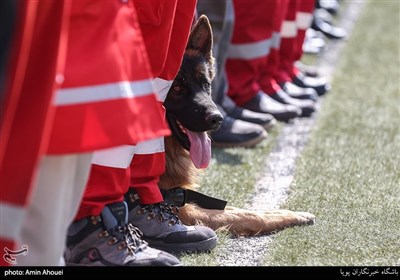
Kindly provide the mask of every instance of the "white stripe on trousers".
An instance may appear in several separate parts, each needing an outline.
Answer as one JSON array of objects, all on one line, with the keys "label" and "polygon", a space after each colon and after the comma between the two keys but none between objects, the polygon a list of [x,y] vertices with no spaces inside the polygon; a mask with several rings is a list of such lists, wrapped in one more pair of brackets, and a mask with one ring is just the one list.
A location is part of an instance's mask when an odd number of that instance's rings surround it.
[{"label": "white stripe on trousers", "polygon": [[312,14],[303,12],[297,12],[296,17],[296,24],[298,29],[304,30],[308,29],[311,25],[312,20],[313,16]]},{"label": "white stripe on trousers", "polygon": [[100,85],[69,88],[64,88],[57,91],[54,102],[55,105],[60,106],[72,105],[89,103],[120,99],[139,97],[153,94],[153,88],[150,80],[142,80],[140,81],[131,82],[125,81]]},{"label": "white stripe on trousers", "polygon": [[98,151],[95,152],[92,160],[92,164],[110,167],[115,168],[119,168],[124,169],[129,167],[132,160],[134,154],[152,154],[157,153],[164,152],[164,137],[157,138],[141,142],[134,146],[130,145],[126,145]]},{"label": "white stripe on trousers", "polygon": [[281,28],[281,38],[292,38],[296,37],[297,33],[296,21],[284,21]]},{"label": "white stripe on trousers", "polygon": [[272,37],[272,48],[277,49],[281,48],[280,47],[281,40],[281,36],[279,32],[273,32]]},{"label": "white stripe on trousers", "polygon": [[164,102],[167,96],[169,90],[173,82],[172,80],[167,80],[159,78],[156,78],[152,80],[152,84],[155,91],[157,93],[158,99],[160,102]]},{"label": "white stripe on trousers", "polygon": [[228,52],[227,57],[230,59],[240,59],[249,60],[254,59],[261,58],[268,55],[273,42],[271,37],[267,39],[263,40],[252,43],[236,44],[230,44],[228,48]]}]

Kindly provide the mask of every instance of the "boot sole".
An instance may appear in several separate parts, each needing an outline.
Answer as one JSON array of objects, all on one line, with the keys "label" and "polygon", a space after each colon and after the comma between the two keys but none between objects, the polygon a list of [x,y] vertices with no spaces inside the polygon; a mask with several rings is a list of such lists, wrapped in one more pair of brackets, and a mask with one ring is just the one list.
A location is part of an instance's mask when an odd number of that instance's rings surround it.
[{"label": "boot sole", "polygon": [[277,122],[277,120],[276,119],[272,119],[271,121],[263,125],[261,125],[263,128],[267,130],[267,132],[270,132],[275,126]]},{"label": "boot sole", "polygon": [[215,147],[221,148],[240,147],[244,147],[249,148],[253,147],[268,137],[266,136],[268,135],[266,131],[263,131],[265,132],[261,134],[257,137],[247,141],[241,142],[231,143],[233,142],[214,142],[211,144]]},{"label": "boot sole", "polygon": [[206,240],[190,243],[167,243],[158,240],[144,239],[148,242],[149,246],[172,254],[177,255],[184,253],[190,253],[209,252],[216,247],[218,238],[216,236]]}]

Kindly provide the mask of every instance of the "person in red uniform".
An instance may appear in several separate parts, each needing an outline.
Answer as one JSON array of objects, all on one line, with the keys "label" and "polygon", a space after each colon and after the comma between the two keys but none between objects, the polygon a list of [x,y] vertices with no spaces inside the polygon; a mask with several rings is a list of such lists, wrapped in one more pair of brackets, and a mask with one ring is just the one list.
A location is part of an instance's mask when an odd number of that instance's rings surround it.
[{"label": "person in red uniform", "polygon": [[[175,253],[209,251],[215,247],[217,242],[216,233],[210,228],[203,226],[187,226],[181,223],[174,210],[164,202],[157,184],[160,177],[165,171],[164,139],[159,140],[160,145],[152,145],[157,139],[150,143],[141,143],[136,147],[137,151],[130,165],[131,173],[131,179],[129,192],[125,196],[130,210],[129,215],[130,222],[138,227],[144,233],[144,238],[153,247]],[[153,83],[159,96],[160,103],[164,101],[171,85],[180,67],[186,47],[194,17],[197,0],[191,0],[157,1],[133,0],[139,12],[139,21],[150,60],[150,64],[154,75]],[[154,16],[161,6],[164,11],[155,18]],[[206,168],[197,163],[193,163],[200,168]],[[157,147],[149,151],[148,146]],[[137,192],[139,200],[135,199],[135,192]]]},{"label": "person in red uniform", "polygon": [[[62,70],[61,63],[64,54],[61,47],[65,45],[66,24],[68,20],[68,3],[51,3],[46,4],[32,1],[6,1],[2,3],[2,12],[13,17],[8,21],[8,25],[1,25],[10,32],[6,40],[2,40],[2,46],[7,43],[9,51],[1,55],[4,59],[1,76],[2,85],[1,89],[0,140],[0,177],[1,181],[0,214],[0,250],[5,254],[0,259],[1,265],[13,265],[18,264],[18,256],[24,257],[28,254],[40,256],[32,244],[28,244],[21,240],[21,233],[25,218],[36,186],[35,182],[37,175],[39,162],[45,151],[51,127],[51,122],[54,115],[54,108],[51,103],[55,86],[55,77],[57,72]],[[46,264],[58,264],[60,254],[48,263],[46,258],[39,260]],[[2,24],[5,17],[1,17]]]},{"label": "person in red uniform", "polygon": [[[310,77],[300,71],[295,63],[300,60],[303,54],[303,47],[306,31],[311,26],[313,18],[313,14],[315,7],[315,0],[290,0],[283,25],[282,32],[286,30],[285,34],[282,37],[280,52],[280,59],[279,68],[277,72],[276,78],[284,90],[294,86],[302,88],[307,88],[315,90],[317,96],[321,96],[328,92],[331,86],[324,77]],[[310,96],[304,95],[297,95],[297,97],[304,98],[310,98]]]},{"label": "person in red uniform", "polygon": [[286,121],[299,116],[309,116],[315,111],[315,103],[311,100],[302,100],[298,98],[293,98],[290,92],[285,92],[277,82],[275,75],[279,65],[279,53],[281,36],[284,32],[281,29],[288,7],[288,0],[261,1],[254,1],[234,0],[235,24],[231,44],[228,50],[228,59],[226,67],[229,84],[229,88],[228,95],[234,100],[236,104],[242,107],[253,111],[272,114],[277,120]]},{"label": "person in red uniform", "polygon": [[[178,253],[184,251],[208,251],[215,247],[217,238],[215,232],[208,227],[200,226],[187,226],[182,224],[170,205],[166,205],[157,184],[165,169],[164,138],[161,137],[147,141],[140,142],[136,145],[129,145],[101,151],[95,153],[92,162],[92,169],[84,196],[74,223],[70,227],[68,235],[66,261],[70,264],[79,264],[96,265],[108,262],[115,264],[123,264],[124,260],[119,258],[118,254],[114,254],[108,247],[99,245],[99,241],[102,237],[96,236],[89,230],[93,222],[108,208],[111,212],[120,211],[125,212],[129,209],[129,222],[138,227],[143,233],[144,238],[151,246],[171,252]],[[159,95],[160,108],[168,92],[169,88],[179,69],[187,42],[196,4],[194,0],[155,1],[135,0],[133,2],[138,11],[139,21],[150,60],[151,69],[154,77],[153,82]],[[124,194],[127,199],[124,203]]]},{"label": "person in red uniform", "polygon": [[[1,214],[1,247],[13,250],[5,260],[8,264],[27,265],[58,265],[64,253],[67,229],[76,214],[88,178],[93,151],[134,144],[167,135],[169,130],[164,121],[163,112],[151,85],[151,72],[134,4],[130,1],[112,1],[102,2],[87,0],[82,1],[49,1],[43,2],[21,1],[19,31],[14,43],[16,47],[9,69],[6,73],[5,114],[1,121],[1,128],[7,128],[5,153],[0,171],[2,181]],[[140,237],[139,230],[127,222],[127,211],[120,205],[113,204],[104,208],[95,219],[87,219],[82,223],[89,222],[85,230],[97,238],[96,248],[107,248],[109,255],[96,255],[97,251],[91,251],[88,257],[91,264],[104,265],[180,265],[179,260],[170,254],[150,247]],[[19,250],[18,242],[23,246],[22,255],[15,259],[15,249]],[[35,180],[35,171],[40,161],[38,175]],[[70,257],[67,249],[66,258]]]}]

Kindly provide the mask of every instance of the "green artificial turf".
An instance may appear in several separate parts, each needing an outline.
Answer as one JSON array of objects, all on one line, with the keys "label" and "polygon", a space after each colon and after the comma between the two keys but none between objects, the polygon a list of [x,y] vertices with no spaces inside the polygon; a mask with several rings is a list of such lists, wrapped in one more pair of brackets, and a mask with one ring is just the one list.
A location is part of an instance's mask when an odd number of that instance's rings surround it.
[{"label": "green artificial turf", "polygon": [[295,178],[293,190],[285,208],[306,209],[318,216],[315,226],[291,228],[278,233],[265,258],[264,265],[297,265],[334,266],[373,265],[386,266],[400,265],[400,1],[371,1],[366,4],[343,54],[334,78],[332,92],[326,96],[315,128],[308,144],[296,166],[297,174]]}]

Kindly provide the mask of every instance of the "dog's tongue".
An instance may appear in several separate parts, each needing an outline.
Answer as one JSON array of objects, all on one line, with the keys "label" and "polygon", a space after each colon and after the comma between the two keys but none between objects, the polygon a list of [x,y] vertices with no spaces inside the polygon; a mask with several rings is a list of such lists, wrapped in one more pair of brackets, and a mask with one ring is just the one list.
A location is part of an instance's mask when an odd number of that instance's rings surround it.
[{"label": "dog's tongue", "polygon": [[187,130],[187,134],[189,138],[191,144],[190,147],[190,157],[196,168],[201,169],[201,168],[205,168],[208,166],[211,159],[211,141],[206,132],[202,132],[198,133]]}]

